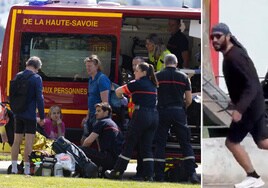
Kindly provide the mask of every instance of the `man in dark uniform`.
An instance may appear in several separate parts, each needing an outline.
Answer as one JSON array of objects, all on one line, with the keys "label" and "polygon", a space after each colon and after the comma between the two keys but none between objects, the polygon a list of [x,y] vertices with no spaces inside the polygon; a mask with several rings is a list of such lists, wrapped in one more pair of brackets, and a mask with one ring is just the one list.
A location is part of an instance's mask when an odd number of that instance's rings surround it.
[{"label": "man in dark uniform", "polygon": [[168,21],[168,25],[169,31],[171,34],[171,36],[168,42],[167,47],[167,48],[171,53],[176,55],[178,62],[178,67],[181,68],[189,68],[189,49],[188,41],[186,37],[181,31],[180,29],[181,25],[181,20],[179,19],[171,19]]},{"label": "man in dark uniform", "polygon": [[[90,159],[98,166],[103,168],[103,172],[108,169],[112,169],[115,163],[117,158],[121,151],[123,143],[123,139],[121,132],[115,122],[111,118],[112,111],[111,107],[108,103],[104,102],[103,103],[99,103],[95,105],[96,111],[95,113],[96,117],[96,121],[93,127],[92,133],[85,139],[81,148]],[[97,141],[98,149],[90,148],[90,147],[94,141]]]},{"label": "man in dark uniform", "polygon": [[249,132],[260,149],[268,149],[268,129],[265,123],[265,113],[263,91],[256,70],[252,61],[248,55],[246,50],[243,46],[231,33],[228,26],[222,22],[212,27],[212,32],[210,37],[213,46],[216,51],[222,52],[224,58],[223,63],[223,72],[225,80],[234,109],[232,113],[232,120],[225,144],[232,153],[236,160],[247,173],[247,178],[240,183],[234,185],[236,188],[255,187],[260,187],[264,185],[264,183],[261,178],[256,172],[247,153],[244,148],[240,143],[246,137]]},{"label": "man in dark uniform", "polygon": [[[200,180],[196,173],[195,168],[196,167],[194,153],[192,147],[190,143],[190,131],[187,125],[186,108],[191,104],[192,100],[191,85],[188,76],[182,72],[177,69],[177,57],[173,54],[169,54],[164,57],[165,68],[161,71],[156,74],[159,83],[158,92],[158,102],[157,106],[159,113],[159,125],[155,137],[156,144],[155,153],[155,181],[164,181],[165,155],[165,149],[167,140],[168,132],[172,125],[175,131],[178,140],[185,158],[185,163],[187,171],[187,175],[191,183],[200,183]],[[184,104],[184,94],[185,98],[186,104]]]}]

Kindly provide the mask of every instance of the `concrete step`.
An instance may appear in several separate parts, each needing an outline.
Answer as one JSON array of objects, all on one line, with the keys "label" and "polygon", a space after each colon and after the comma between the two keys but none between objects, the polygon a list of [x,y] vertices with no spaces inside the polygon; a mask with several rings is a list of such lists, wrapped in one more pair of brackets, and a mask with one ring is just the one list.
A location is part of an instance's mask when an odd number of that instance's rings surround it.
[{"label": "concrete step", "polygon": [[[203,185],[232,185],[236,183],[240,182],[245,178],[246,174],[236,161],[225,145],[225,138],[204,138],[202,144],[202,149],[203,153],[202,157],[203,175]],[[267,163],[268,155],[268,150],[262,150],[258,149],[253,140],[251,136],[247,136],[241,144],[245,149],[248,153],[251,159],[256,171],[262,178],[266,183],[268,187],[268,161]]]}]

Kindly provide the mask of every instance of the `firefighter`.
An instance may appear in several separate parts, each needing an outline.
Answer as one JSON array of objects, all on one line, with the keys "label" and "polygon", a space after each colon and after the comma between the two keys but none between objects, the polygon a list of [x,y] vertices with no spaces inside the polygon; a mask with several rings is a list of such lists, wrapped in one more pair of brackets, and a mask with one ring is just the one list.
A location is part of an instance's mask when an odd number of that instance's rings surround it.
[{"label": "firefighter", "polygon": [[159,125],[157,130],[155,139],[156,143],[155,154],[155,181],[164,181],[165,155],[165,150],[169,129],[173,126],[179,143],[183,153],[185,161],[185,166],[187,171],[186,174],[189,179],[190,183],[200,183],[199,178],[196,173],[195,168],[196,167],[194,154],[193,149],[190,143],[190,130],[187,125],[186,109],[192,102],[191,84],[187,75],[176,68],[178,63],[176,56],[173,54],[167,54],[164,59],[165,64],[165,68],[161,71],[155,74],[159,82],[158,93],[158,102],[157,106],[159,113]]},{"label": "firefighter", "polygon": [[153,168],[154,162],[152,150],[152,144],[155,132],[157,128],[158,124],[158,112],[156,108],[157,92],[157,81],[154,72],[153,66],[146,63],[140,63],[135,70],[135,80],[127,84],[120,87],[116,90],[116,93],[119,98],[124,96],[122,94],[132,95],[134,104],[135,102],[135,108],[129,127],[124,148],[122,152],[119,156],[113,170],[105,172],[106,177],[110,179],[121,179],[123,174],[126,169],[128,163],[131,158],[133,151],[138,142],[143,143],[139,146],[141,146],[141,153],[143,160],[143,176],[144,180],[149,181],[153,181]]},{"label": "firefighter", "polygon": [[[137,146],[137,161],[136,174],[132,177],[129,179],[136,180],[141,180],[143,179],[142,174],[142,158],[140,150],[140,144],[142,144],[143,143],[138,143]],[[140,56],[135,56],[132,61],[132,65],[133,73],[135,72],[137,65],[138,65],[143,62],[145,62],[145,60]],[[132,115],[134,111],[135,105],[133,102],[132,97],[131,95],[129,98],[128,109],[128,113],[130,120],[132,117]],[[134,76],[133,74],[133,79],[135,79]]]}]

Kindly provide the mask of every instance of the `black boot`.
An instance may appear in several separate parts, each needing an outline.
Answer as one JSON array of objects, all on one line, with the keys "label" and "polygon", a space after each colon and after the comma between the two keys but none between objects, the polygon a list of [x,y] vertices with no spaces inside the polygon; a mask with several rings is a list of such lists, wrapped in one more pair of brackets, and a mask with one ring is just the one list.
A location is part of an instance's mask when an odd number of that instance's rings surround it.
[{"label": "black boot", "polygon": [[144,177],[144,181],[151,182],[153,182],[153,177]]},{"label": "black boot", "polygon": [[122,179],[123,173],[119,172],[120,171],[110,170],[106,170],[105,173],[105,177],[109,179],[116,179],[121,180]]},{"label": "black boot", "polygon": [[200,184],[201,182],[201,177],[196,174],[198,173],[194,172],[189,178],[189,181],[193,184]]}]

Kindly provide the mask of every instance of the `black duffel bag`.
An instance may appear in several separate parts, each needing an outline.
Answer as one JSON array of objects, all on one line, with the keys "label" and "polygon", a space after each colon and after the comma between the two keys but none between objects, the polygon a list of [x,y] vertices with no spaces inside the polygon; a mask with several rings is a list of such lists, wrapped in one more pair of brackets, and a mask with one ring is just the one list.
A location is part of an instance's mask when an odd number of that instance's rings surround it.
[{"label": "black duffel bag", "polygon": [[70,154],[74,158],[76,166],[76,172],[80,174],[81,177],[90,178],[96,178],[98,175],[98,168],[95,163],[92,162],[79,147],[72,143],[67,139],[62,136],[61,136],[53,142],[52,147],[53,151],[57,154],[62,153],[66,153]]}]

